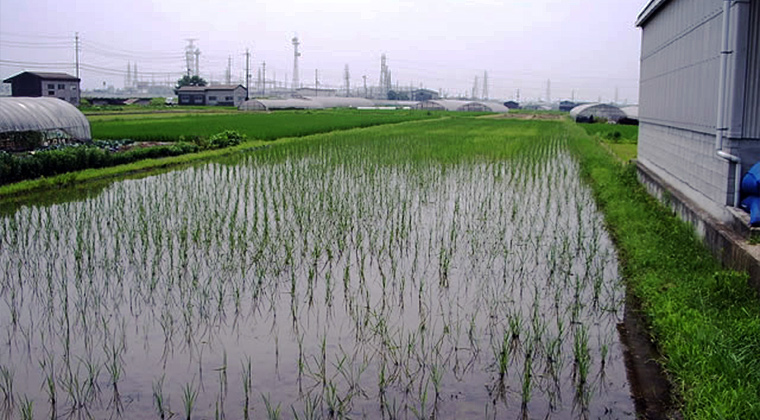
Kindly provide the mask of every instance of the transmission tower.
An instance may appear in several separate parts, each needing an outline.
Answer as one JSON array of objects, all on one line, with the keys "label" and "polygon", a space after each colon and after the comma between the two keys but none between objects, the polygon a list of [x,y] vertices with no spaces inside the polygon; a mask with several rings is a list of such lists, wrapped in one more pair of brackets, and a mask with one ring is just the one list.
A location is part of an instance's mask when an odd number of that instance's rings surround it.
[{"label": "transmission tower", "polygon": [[295,90],[300,87],[299,80],[299,69],[298,62],[301,55],[299,51],[299,47],[300,43],[298,37],[292,38],[292,42],[294,50],[294,63],[293,72],[292,89]]},{"label": "transmission tower", "polygon": [[188,43],[185,49],[186,69],[187,76],[190,77],[193,72],[194,54],[195,55],[196,48],[193,43],[198,39],[185,39]]},{"label": "transmission tower", "polygon": [[471,94],[471,98],[473,99],[477,99],[478,85],[478,76],[475,76]]},{"label": "transmission tower", "polygon": [[547,103],[551,103],[551,83],[550,79],[547,80],[546,95],[546,101]]},{"label": "transmission tower", "polygon": [[487,71],[484,71],[483,80],[482,96],[484,100],[488,100],[489,96],[489,90],[488,75]]},{"label": "transmission tower", "polygon": [[387,65],[387,59],[384,53],[381,56],[381,65],[380,84],[381,94],[386,96],[391,89],[392,84],[391,79],[390,71]]},{"label": "transmission tower", "polygon": [[344,78],[345,82],[346,96],[350,96],[350,77],[349,66],[350,65],[346,64],[344,70]]}]

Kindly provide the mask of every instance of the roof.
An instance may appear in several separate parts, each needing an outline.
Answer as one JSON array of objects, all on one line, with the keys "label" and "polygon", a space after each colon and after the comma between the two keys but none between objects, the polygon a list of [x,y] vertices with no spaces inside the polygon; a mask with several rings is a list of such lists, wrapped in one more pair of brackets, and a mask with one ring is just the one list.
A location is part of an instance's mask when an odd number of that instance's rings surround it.
[{"label": "roof", "polygon": [[461,100],[435,99],[417,103],[413,108],[420,109],[442,109],[448,111],[474,111],[481,107],[486,112],[507,112],[510,110],[502,104],[491,101],[473,101]]},{"label": "roof", "polygon": [[321,109],[325,107],[322,104],[318,102],[305,99],[290,98],[292,99],[257,99],[257,101],[263,104],[268,110],[285,109]]},{"label": "roof", "polygon": [[35,76],[43,79],[50,80],[59,80],[80,81],[80,79],[74,76],[70,75],[66,73],[58,72],[41,72],[23,71],[2,81],[5,83],[11,83],[13,79],[15,79],[23,75],[27,74]]},{"label": "roof", "polygon": [[305,97],[303,98],[320,104],[326,108],[346,108],[369,107],[375,106],[374,102],[366,98],[354,97]]},{"label": "roof", "polygon": [[670,0],[650,0],[649,2],[640,13],[638,17],[636,22],[636,26],[640,27],[644,25],[648,20],[658,12],[661,7]]},{"label": "roof", "polygon": [[91,140],[89,121],[75,106],[61,99],[48,97],[0,97],[0,132],[41,131],[59,130],[67,133],[70,137],[81,140]]},{"label": "roof", "polygon": [[590,103],[588,104],[578,105],[570,111],[570,116],[575,119],[582,117],[588,118],[590,116],[606,118],[607,120],[617,121],[621,119],[626,118],[626,114],[619,108],[612,105],[600,103]]},{"label": "roof", "polygon": [[232,84],[228,85],[217,85],[205,86],[205,90],[207,91],[218,90],[234,90],[238,88],[239,87],[245,89],[244,85],[238,84]]},{"label": "roof", "polygon": [[206,87],[202,86],[182,86],[176,91],[181,92],[204,92],[206,91]]},{"label": "roof", "polygon": [[626,114],[627,118],[632,119],[638,119],[639,108],[638,105],[629,106],[621,108],[621,110]]},{"label": "roof", "polygon": [[245,87],[240,84],[235,85],[224,85],[202,86],[183,86],[178,89],[177,88],[177,92],[196,92],[219,91],[228,91],[237,89],[239,87],[245,89]]}]

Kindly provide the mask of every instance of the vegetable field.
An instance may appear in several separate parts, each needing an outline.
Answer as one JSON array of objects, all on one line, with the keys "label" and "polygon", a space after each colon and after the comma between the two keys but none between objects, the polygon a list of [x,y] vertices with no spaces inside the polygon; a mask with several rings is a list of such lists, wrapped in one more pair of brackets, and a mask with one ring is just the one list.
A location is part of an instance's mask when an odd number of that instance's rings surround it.
[{"label": "vegetable field", "polygon": [[60,416],[143,419],[185,418],[438,418],[635,418],[616,326],[623,314],[624,292],[615,252],[589,189],[580,180],[578,165],[570,154],[565,123],[461,118],[419,122],[317,135],[142,179],[116,182],[91,198],[58,204],[28,204],[0,218],[0,408],[13,417],[44,418]]}]

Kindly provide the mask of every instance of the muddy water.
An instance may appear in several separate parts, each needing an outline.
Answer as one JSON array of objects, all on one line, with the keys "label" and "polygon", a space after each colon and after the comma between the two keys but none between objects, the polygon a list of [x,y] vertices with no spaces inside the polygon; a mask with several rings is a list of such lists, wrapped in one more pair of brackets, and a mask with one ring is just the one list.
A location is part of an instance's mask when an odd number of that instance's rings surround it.
[{"label": "muddy water", "polygon": [[102,418],[161,418],[156,396],[169,412],[185,417],[189,407],[193,418],[243,418],[247,403],[250,418],[265,418],[279,409],[283,418],[349,417],[354,418],[636,418],[616,326],[623,319],[624,295],[614,251],[588,190],[578,180],[577,169],[559,140],[545,143],[538,152],[513,161],[447,164],[417,161],[385,166],[337,148],[273,158],[265,153],[111,185],[95,197],[58,205],[26,206],[0,220],[0,315],[2,384],[12,384],[17,411],[23,396],[34,402],[35,419],[52,414]]}]

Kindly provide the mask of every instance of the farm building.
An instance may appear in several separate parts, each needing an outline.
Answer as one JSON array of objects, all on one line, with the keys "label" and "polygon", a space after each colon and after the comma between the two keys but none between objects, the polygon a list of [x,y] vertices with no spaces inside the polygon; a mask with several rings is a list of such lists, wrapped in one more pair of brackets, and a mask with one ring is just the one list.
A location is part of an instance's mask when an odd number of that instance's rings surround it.
[{"label": "farm building", "polygon": [[179,100],[179,105],[197,105],[220,106],[239,106],[245,101],[246,95],[246,90],[244,86],[240,85],[217,85],[213,86],[184,86],[178,89],[177,93]]},{"label": "farm building", "polygon": [[573,108],[570,112],[570,116],[577,122],[592,122],[602,120],[617,122],[627,117],[626,114],[619,108],[612,105],[597,103],[591,103],[589,104],[579,105]]},{"label": "farm building", "polygon": [[11,98],[0,98],[0,150],[15,151],[34,149],[35,147],[74,140],[79,141],[86,141],[91,140],[90,124],[86,117],[73,105],[65,101],[55,98],[9,97]]},{"label": "farm building", "polygon": [[416,101],[422,101],[439,99],[439,93],[435,91],[428,89],[418,89],[412,90],[410,96],[411,100]]},{"label": "farm building", "polygon": [[58,98],[78,106],[80,102],[80,79],[65,73],[45,72],[33,72],[25,71],[5,79],[3,83],[11,83],[12,97],[49,97]]},{"label": "farm building", "polygon": [[569,112],[574,108],[581,104],[578,104],[572,101],[562,100],[564,101],[560,101],[559,106],[559,110],[565,112]]},{"label": "farm building", "polygon": [[730,206],[736,206],[739,199],[738,187],[742,172],[760,160],[760,2],[728,0],[651,0],[642,11],[636,23],[642,30],[640,81],[638,164],[640,177],[650,185],[669,186],[704,211],[723,221],[732,220]]}]

